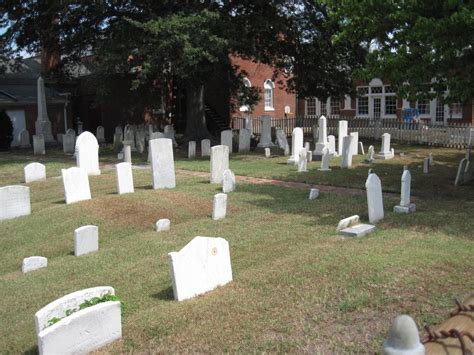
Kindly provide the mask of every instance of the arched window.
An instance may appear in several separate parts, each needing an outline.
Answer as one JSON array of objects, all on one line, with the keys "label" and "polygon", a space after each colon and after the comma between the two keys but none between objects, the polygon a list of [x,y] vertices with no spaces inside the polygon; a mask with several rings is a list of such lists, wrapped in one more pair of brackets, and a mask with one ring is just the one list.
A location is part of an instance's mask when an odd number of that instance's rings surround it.
[{"label": "arched window", "polygon": [[[251,87],[251,83],[249,79],[246,76],[244,79],[243,77],[243,82],[244,86],[249,88]],[[246,112],[250,111],[250,109],[248,105],[245,104],[241,106],[239,110],[241,112]]]},{"label": "arched window", "polygon": [[264,97],[265,111],[274,111],[274,83],[269,79],[267,79],[264,83]]}]

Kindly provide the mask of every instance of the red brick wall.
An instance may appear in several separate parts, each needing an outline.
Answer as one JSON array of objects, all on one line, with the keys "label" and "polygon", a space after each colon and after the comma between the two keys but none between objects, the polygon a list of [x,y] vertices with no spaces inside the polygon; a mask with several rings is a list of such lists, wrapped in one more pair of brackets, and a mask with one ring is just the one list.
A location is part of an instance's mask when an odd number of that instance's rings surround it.
[{"label": "red brick wall", "polygon": [[[260,90],[261,99],[257,105],[253,109],[252,115],[256,117],[264,115],[268,115],[274,117],[284,117],[284,106],[290,106],[291,114],[295,115],[296,109],[296,95],[293,93],[287,93],[285,87],[278,83],[279,81],[286,82],[286,79],[282,74],[273,79],[273,70],[271,66],[265,64],[253,62],[249,60],[245,60],[239,57],[232,57],[231,60],[233,65],[238,65],[242,71],[247,73],[246,77],[250,80],[252,87],[258,87]],[[274,91],[274,111],[265,111],[264,106],[264,82],[268,79],[273,81],[275,86]],[[244,114],[238,110],[232,114]]]}]

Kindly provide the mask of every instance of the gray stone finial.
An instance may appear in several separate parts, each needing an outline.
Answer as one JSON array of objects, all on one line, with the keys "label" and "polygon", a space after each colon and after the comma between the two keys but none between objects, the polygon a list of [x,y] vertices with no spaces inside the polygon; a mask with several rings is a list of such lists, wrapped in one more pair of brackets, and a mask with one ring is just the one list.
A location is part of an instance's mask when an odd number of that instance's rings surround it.
[{"label": "gray stone finial", "polygon": [[383,343],[382,352],[385,355],[425,355],[425,348],[420,342],[418,330],[415,322],[409,315],[400,315],[393,321],[387,340]]}]

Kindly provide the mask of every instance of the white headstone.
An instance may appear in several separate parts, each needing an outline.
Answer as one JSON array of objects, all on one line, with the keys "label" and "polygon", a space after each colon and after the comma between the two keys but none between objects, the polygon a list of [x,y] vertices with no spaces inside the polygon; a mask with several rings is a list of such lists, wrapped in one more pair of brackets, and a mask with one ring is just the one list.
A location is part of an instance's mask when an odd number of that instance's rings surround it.
[{"label": "white headstone", "polygon": [[299,160],[300,152],[300,151],[303,147],[303,132],[302,128],[297,127],[293,129],[292,135],[291,156],[286,163],[291,164],[297,164]]},{"label": "white headstone", "polygon": [[30,188],[26,186],[13,185],[9,186],[0,187],[0,220],[10,219],[31,214],[30,193]]},{"label": "white headstone", "polygon": [[25,183],[28,183],[34,181],[42,180],[46,180],[46,168],[44,164],[34,162],[29,164],[24,167],[24,171]]},{"label": "white headstone", "polygon": [[37,81],[37,110],[38,114],[37,119],[35,123],[36,135],[41,135],[44,137],[44,141],[48,143],[54,143],[55,141],[52,132],[51,123],[48,117],[47,111],[47,107],[44,82],[43,78],[40,76]]},{"label": "white headstone", "polygon": [[387,339],[384,343],[382,349],[382,354],[387,355],[425,355],[425,350],[423,344],[421,344],[417,327],[413,319],[407,315],[400,315],[393,322]]},{"label": "white headstone", "polygon": [[343,143],[342,146],[342,155],[341,168],[351,168],[352,166],[351,144],[354,137],[350,135],[347,135],[342,138]]},{"label": "white headstone", "polygon": [[223,193],[219,193],[215,195],[214,194],[213,205],[212,219],[215,220],[220,220],[225,218],[226,216],[227,204],[227,194]]},{"label": "white headstone", "polygon": [[91,132],[86,131],[77,137],[75,148],[76,162],[77,167],[85,170],[88,175],[100,175],[99,162],[99,146],[96,138]]},{"label": "white headstone", "polygon": [[239,153],[249,152],[250,151],[251,139],[251,132],[249,129],[243,128],[239,130],[239,145],[238,149]]},{"label": "white headstone", "polygon": [[267,148],[275,146],[272,142],[271,135],[271,120],[272,120],[271,116],[264,116],[262,117],[261,118],[261,133],[260,142],[258,143],[258,147],[261,148]]},{"label": "white headstone", "polygon": [[219,145],[211,148],[210,171],[210,183],[221,184],[223,179],[223,174],[225,170],[229,168],[229,151],[228,146],[224,145]]},{"label": "white headstone", "polygon": [[364,149],[363,142],[359,142],[358,145],[359,143],[359,150],[361,155],[365,155],[365,151]]},{"label": "white headstone", "polygon": [[368,211],[369,219],[370,223],[376,223],[384,218],[384,211],[382,189],[381,181],[375,173],[370,173],[365,183],[367,194]]},{"label": "white headstone", "polygon": [[351,132],[350,135],[353,136],[353,140],[351,142],[351,151],[352,155],[358,155],[359,136],[359,133],[357,132]]},{"label": "white headstone", "polygon": [[117,188],[118,194],[134,193],[134,186],[132,169],[132,165],[127,162],[123,162],[115,165],[116,169]]},{"label": "white headstone", "polygon": [[271,152],[270,148],[264,148],[265,157],[267,158],[271,158]]},{"label": "white headstone", "polygon": [[310,191],[309,196],[309,200],[313,200],[315,199],[319,196],[320,190],[316,188],[311,188]]},{"label": "white headstone", "polygon": [[318,141],[317,141],[315,150],[312,155],[321,156],[322,152],[325,147],[329,148],[329,144],[327,136],[327,123],[326,118],[325,116],[321,116],[318,121]]},{"label": "white headstone", "polygon": [[101,143],[105,143],[104,128],[103,126],[98,126],[96,130],[96,137],[99,144]]},{"label": "white headstone", "polygon": [[85,200],[91,199],[91,195],[89,183],[88,176],[85,170],[81,168],[76,167],[72,167],[68,169],[62,169],[61,171],[64,189],[65,197],[66,204],[69,204]]},{"label": "white headstone", "polygon": [[155,228],[157,232],[168,231],[170,230],[170,220],[168,219],[161,219],[157,221],[155,225]]},{"label": "white headstone", "polygon": [[312,157],[313,152],[311,151],[307,151],[307,153],[306,157],[307,163],[313,162],[312,161],[313,155]]},{"label": "white headstone", "polygon": [[230,169],[226,169],[223,173],[223,181],[222,192],[225,193],[233,192],[235,189],[236,182],[235,175]]},{"label": "white headstone", "polygon": [[343,137],[347,136],[348,128],[348,123],[346,120],[342,120],[338,122],[338,151],[339,155],[342,155],[343,147]]},{"label": "white headstone", "polygon": [[44,136],[41,134],[37,135],[33,135],[33,145],[34,155],[45,155],[45,143]]},{"label": "white headstone", "polygon": [[322,154],[321,165],[321,167],[317,170],[322,171],[330,171],[333,170],[329,168],[329,164],[330,154],[328,147],[324,147]]},{"label": "white headstone", "polygon": [[370,145],[368,149],[368,155],[367,160],[369,163],[373,162],[374,158],[374,149],[373,145]]},{"label": "white headstone", "polygon": [[178,252],[169,253],[169,263],[173,286],[174,298],[179,301],[192,298],[196,296],[207,292],[224,285],[232,281],[232,272],[229,248],[229,244],[225,239],[221,238],[201,237],[196,237],[182,249]]},{"label": "white headstone", "polygon": [[47,258],[40,256],[33,256],[25,258],[24,258],[22,262],[22,272],[25,273],[33,271],[42,268],[47,267]]},{"label": "white headstone", "polygon": [[64,135],[63,136],[63,152],[66,154],[74,154],[75,150],[75,134],[68,133]]},{"label": "white headstone", "polygon": [[301,148],[300,150],[299,157],[297,165],[298,169],[298,172],[307,172],[307,151],[305,148]]},{"label": "white headstone", "polygon": [[91,225],[87,225],[76,229],[74,232],[74,255],[79,256],[93,252],[98,251],[99,247],[99,230],[97,226]]},{"label": "white headstone", "polygon": [[166,138],[152,139],[149,142],[151,153],[151,162],[153,181],[153,189],[171,188],[175,188],[176,184],[174,160],[173,149],[173,143],[171,139]]},{"label": "white headstone", "polygon": [[336,229],[336,231],[339,231],[356,225],[359,224],[359,217],[358,215],[354,215],[341,220],[340,220]]},{"label": "white headstone", "polygon": [[277,128],[276,131],[276,136],[278,145],[281,149],[285,150],[289,146],[285,132],[280,128]]},{"label": "white headstone", "polygon": [[310,142],[304,142],[304,148],[308,151],[312,150],[310,148]]},{"label": "white headstone", "polygon": [[20,148],[29,148],[31,147],[30,140],[30,135],[28,131],[29,130],[23,129],[24,130],[20,131],[18,141],[19,139]]},{"label": "white headstone", "polygon": [[194,141],[189,141],[188,146],[188,159],[194,159],[196,156],[196,142]]},{"label": "white headstone", "polygon": [[229,150],[229,154],[233,153],[232,148],[232,143],[233,135],[232,130],[225,130],[221,132],[221,145],[225,145],[227,146]]},{"label": "white headstone", "polygon": [[335,137],[334,135],[330,135],[328,136],[329,150],[329,154],[332,156],[337,156],[338,154],[338,152],[336,150],[336,144]]},{"label": "white headstone", "polygon": [[201,155],[202,157],[206,156],[210,156],[211,144],[210,140],[208,139],[204,139],[202,140],[201,141]]},{"label": "white headstone", "polygon": [[424,158],[423,165],[423,173],[427,174],[428,172],[429,174],[429,158],[427,157],[428,158]]},{"label": "white headstone", "polygon": [[381,150],[379,154],[377,154],[377,158],[380,159],[386,160],[391,159],[394,157],[394,152],[390,147],[390,143],[391,137],[389,133],[384,133],[382,136],[382,141]]},{"label": "white headstone", "polygon": [[131,145],[127,143],[123,144],[123,158],[124,162],[132,164],[131,147]]},{"label": "white headstone", "polygon": [[404,171],[401,178],[401,195],[400,204],[394,207],[394,212],[399,213],[412,213],[416,211],[416,205],[411,202],[411,175],[409,170],[407,166],[404,166]]}]

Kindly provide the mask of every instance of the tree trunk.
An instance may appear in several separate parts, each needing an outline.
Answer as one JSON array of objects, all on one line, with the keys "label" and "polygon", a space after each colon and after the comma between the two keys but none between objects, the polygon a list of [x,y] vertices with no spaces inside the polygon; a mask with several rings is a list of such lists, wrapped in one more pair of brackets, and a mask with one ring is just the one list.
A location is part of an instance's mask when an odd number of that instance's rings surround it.
[{"label": "tree trunk", "polygon": [[210,138],[210,134],[207,128],[204,106],[204,85],[195,86],[191,84],[187,86],[186,95],[186,127],[185,134],[188,140],[192,141],[193,140],[198,142],[203,139]]}]

